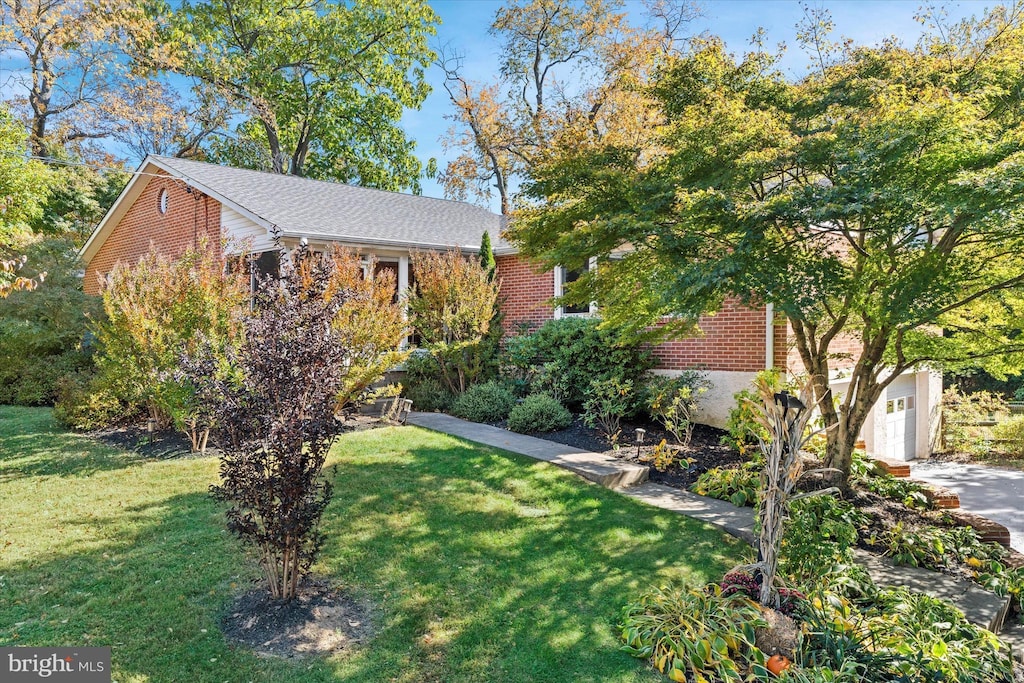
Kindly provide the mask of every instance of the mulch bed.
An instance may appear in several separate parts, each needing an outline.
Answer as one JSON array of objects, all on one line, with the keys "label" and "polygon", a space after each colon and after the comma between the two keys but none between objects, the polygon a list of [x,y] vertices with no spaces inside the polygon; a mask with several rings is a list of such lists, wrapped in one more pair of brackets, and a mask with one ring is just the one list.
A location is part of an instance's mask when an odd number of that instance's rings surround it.
[{"label": "mulch bed", "polygon": [[[187,457],[201,457],[200,453],[192,453],[190,439],[183,433],[172,429],[159,431],[149,434],[144,424],[124,424],[90,432],[89,436],[103,443],[122,450],[134,452],[146,458],[163,459]],[[211,442],[207,448],[207,455],[215,455],[219,452]]]},{"label": "mulch bed", "polygon": [[[655,423],[645,422],[623,422],[617,447],[613,447],[598,431],[586,425],[580,417],[575,417],[573,423],[566,429],[553,432],[530,434],[534,436],[584,450],[608,455],[648,466],[657,446],[664,438],[670,445],[675,443],[674,438]],[[699,475],[714,467],[737,467],[747,459],[733,449],[720,443],[726,431],[703,425],[696,425],[689,446],[677,449],[680,460],[689,460],[680,466],[671,467],[662,472],[651,467],[649,475],[650,481],[678,488],[687,488],[695,482]],[[637,428],[646,429],[643,443],[637,448]]]},{"label": "mulch bed", "polygon": [[[137,454],[145,458],[160,459],[219,456],[220,452],[216,445],[216,435],[211,433],[205,454],[191,451],[191,440],[182,432],[170,428],[149,434],[145,422],[121,424],[87,433],[91,437],[108,445]],[[354,414],[345,417],[343,431],[362,431],[387,426],[391,423],[383,421],[376,415]]]},{"label": "mulch bed", "polygon": [[228,639],[251,649],[261,656],[292,658],[332,654],[348,650],[372,637],[371,611],[368,605],[331,586],[326,579],[308,578],[299,587],[299,593],[293,601],[285,602],[271,598],[267,588],[261,585],[236,598],[221,622],[222,631]]}]

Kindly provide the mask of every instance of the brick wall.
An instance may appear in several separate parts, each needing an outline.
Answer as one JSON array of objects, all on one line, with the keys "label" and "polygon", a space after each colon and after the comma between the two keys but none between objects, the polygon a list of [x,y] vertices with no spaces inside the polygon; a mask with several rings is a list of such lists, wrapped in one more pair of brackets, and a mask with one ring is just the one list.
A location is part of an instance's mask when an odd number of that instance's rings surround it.
[{"label": "brick wall", "polygon": [[[702,366],[709,370],[726,371],[757,371],[764,368],[765,356],[765,313],[763,308],[755,309],[744,308],[734,301],[729,301],[717,315],[702,318],[700,324],[705,333],[704,337],[665,342],[654,349],[659,362],[659,369],[678,370]],[[532,330],[553,317],[553,309],[549,302],[554,295],[554,281],[552,272],[537,273],[522,259],[514,255],[497,257],[497,266],[503,300],[505,333],[514,334],[524,322]],[[776,329],[777,348],[783,349],[776,355],[785,359],[785,330]]]},{"label": "brick wall", "polygon": [[537,274],[525,260],[515,255],[505,255],[496,258],[498,276],[501,282],[502,309],[504,313],[504,326],[507,334],[516,333],[521,325],[526,324],[530,329],[534,329],[553,317],[553,309],[549,302],[554,295],[554,278],[551,272]]},{"label": "brick wall", "polygon": [[799,355],[791,343],[791,328],[785,317],[780,316],[776,313],[774,332],[773,353],[773,367],[785,369],[788,373],[792,368],[791,363],[795,362],[798,367],[803,367]]},{"label": "brick wall", "polygon": [[746,308],[734,300],[727,300],[717,315],[701,317],[699,324],[705,336],[665,342],[654,348],[654,352],[659,361],[659,369],[670,370],[682,370],[699,366],[712,371],[757,372],[765,367],[766,316],[764,308]]},{"label": "brick wall", "polygon": [[[776,367],[784,368],[790,373],[801,374],[805,372],[804,365],[796,348],[791,325],[787,323],[781,324],[777,322],[775,333],[775,347],[774,354]],[[830,345],[830,353],[836,355],[828,361],[831,370],[852,369],[856,363],[856,359],[861,350],[861,342],[857,337],[849,334],[844,334],[836,337]]]},{"label": "brick wall", "polygon": [[850,334],[843,334],[836,337],[830,345],[830,353],[835,354],[841,354],[841,357],[837,357],[830,359],[830,367],[833,369],[852,369],[856,364],[856,359],[859,355],[862,349],[862,345],[860,339]]},{"label": "brick wall", "polygon": [[[178,256],[205,236],[215,248],[220,249],[220,203],[197,191],[187,192],[180,181],[152,177],[141,194],[109,234],[86,268],[84,284],[85,293],[99,294],[100,280],[119,262],[134,263],[149,250],[151,243],[160,253],[172,256]],[[162,189],[168,192],[167,211],[162,215],[158,207]]]}]

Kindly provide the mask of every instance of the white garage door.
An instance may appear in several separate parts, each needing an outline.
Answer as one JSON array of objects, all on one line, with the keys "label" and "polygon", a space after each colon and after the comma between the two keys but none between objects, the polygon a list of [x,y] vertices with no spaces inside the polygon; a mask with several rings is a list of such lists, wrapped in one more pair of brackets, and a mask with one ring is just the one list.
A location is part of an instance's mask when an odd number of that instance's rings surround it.
[{"label": "white garage door", "polygon": [[886,440],[886,458],[898,461],[904,461],[914,459],[916,451],[916,397],[913,377],[897,379],[887,390],[885,406]]}]

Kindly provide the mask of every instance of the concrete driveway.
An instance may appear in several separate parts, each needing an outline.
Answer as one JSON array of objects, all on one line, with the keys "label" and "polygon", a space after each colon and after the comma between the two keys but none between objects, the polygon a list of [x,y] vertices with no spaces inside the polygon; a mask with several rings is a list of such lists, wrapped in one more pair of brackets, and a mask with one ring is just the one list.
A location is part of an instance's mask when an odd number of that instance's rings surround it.
[{"label": "concrete driveway", "polygon": [[911,478],[945,487],[959,493],[961,509],[981,515],[1007,527],[1011,536],[1011,545],[1016,551],[1024,552],[1024,472],[1001,468],[967,464],[932,462],[926,461],[911,462]]}]

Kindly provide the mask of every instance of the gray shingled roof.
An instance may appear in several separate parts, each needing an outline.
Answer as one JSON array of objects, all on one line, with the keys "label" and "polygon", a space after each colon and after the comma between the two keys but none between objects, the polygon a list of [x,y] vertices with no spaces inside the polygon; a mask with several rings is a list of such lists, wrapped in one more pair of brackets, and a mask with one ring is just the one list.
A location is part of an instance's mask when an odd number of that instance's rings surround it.
[{"label": "gray shingled roof", "polygon": [[284,234],[358,242],[389,243],[406,246],[479,248],[482,232],[489,231],[495,250],[510,248],[499,236],[504,224],[503,217],[486,209],[465,203],[264,172],[229,167],[168,157],[154,156],[150,158],[183,178],[208,189],[280,229]]}]

